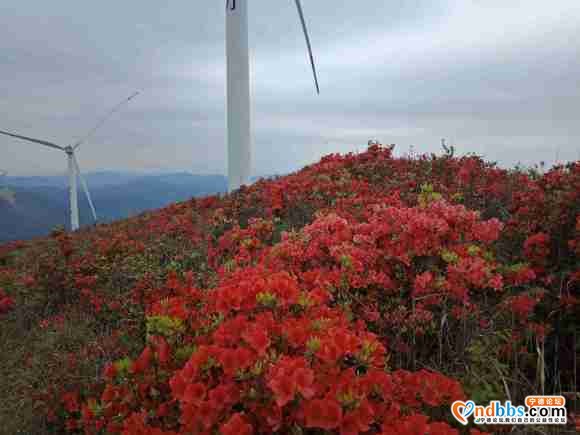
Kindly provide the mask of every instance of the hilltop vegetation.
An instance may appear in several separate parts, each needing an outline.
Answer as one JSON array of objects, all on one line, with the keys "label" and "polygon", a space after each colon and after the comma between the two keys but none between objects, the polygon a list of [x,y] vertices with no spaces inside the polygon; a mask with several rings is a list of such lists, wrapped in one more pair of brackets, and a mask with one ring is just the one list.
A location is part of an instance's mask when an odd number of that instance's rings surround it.
[{"label": "hilltop vegetation", "polygon": [[[454,157],[452,152],[414,158],[392,158],[392,148],[374,145],[362,154],[330,155],[294,174],[258,182],[229,195],[193,199],[122,221],[70,233],[56,232],[44,240],[0,245],[0,420],[6,433],[240,434],[260,433],[301,434],[479,434],[478,429],[462,427],[450,417],[449,404],[455,400],[508,400],[521,405],[526,394],[557,393],[566,396],[572,431],[577,408],[580,293],[580,161],[542,173],[500,169],[476,156]],[[500,428],[478,427],[492,433]]]}]

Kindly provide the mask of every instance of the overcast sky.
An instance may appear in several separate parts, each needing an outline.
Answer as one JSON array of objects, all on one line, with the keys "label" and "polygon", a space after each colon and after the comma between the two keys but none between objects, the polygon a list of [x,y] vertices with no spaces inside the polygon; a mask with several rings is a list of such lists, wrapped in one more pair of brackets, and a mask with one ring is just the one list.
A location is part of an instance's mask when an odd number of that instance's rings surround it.
[{"label": "overcast sky", "polygon": [[[329,153],[364,149],[369,138],[397,144],[399,152],[439,152],[442,137],[462,153],[475,152],[503,165],[580,159],[580,2],[576,0],[451,0],[358,0],[354,1],[302,0],[319,75],[321,94],[316,95],[297,11],[292,0],[249,0],[252,89],[253,171],[256,175],[291,172]],[[225,113],[225,0],[119,1],[72,1],[4,0],[0,2],[0,128],[66,145],[84,135],[107,110],[136,90],[143,92],[115,115],[78,152],[82,171],[106,169],[186,170],[198,173],[226,173]],[[64,153],[0,136],[0,167],[13,175],[63,173],[66,163]]]}]

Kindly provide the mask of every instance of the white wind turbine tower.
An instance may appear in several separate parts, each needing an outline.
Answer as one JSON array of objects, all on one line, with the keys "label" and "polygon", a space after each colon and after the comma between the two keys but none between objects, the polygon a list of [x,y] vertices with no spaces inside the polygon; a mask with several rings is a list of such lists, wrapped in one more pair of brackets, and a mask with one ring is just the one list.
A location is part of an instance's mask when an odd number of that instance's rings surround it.
[{"label": "white wind turbine tower", "polygon": [[80,169],[75,153],[79,146],[87,140],[106,120],[112,114],[123,105],[140,93],[136,92],[120,102],[104,116],[86,136],[72,145],[62,146],[48,141],[36,139],[5,131],[0,130],[0,134],[5,135],[46,146],[58,150],[64,151],[67,157],[69,185],[69,196],[70,214],[71,230],[76,231],[79,227],[79,216],[77,186],[77,178],[80,179],[82,188],[87,198],[94,220],[97,221],[97,217],[95,208],[91,199],[87,184],[81,174]]},{"label": "white wind turbine tower", "polygon": [[[249,184],[251,160],[250,93],[249,49],[248,44],[248,0],[226,0],[226,47],[227,69],[227,130],[228,152],[228,191],[230,192],[245,184]],[[317,93],[319,94],[319,86],[310,41],[307,30],[300,0],[295,0],[296,5],[306,41]]]}]

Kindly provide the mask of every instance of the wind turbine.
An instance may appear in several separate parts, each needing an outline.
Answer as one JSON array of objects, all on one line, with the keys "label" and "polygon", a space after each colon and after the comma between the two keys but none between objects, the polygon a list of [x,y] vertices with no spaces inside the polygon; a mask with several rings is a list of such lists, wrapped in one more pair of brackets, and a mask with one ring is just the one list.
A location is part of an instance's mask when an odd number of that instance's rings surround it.
[{"label": "wind turbine", "polygon": [[47,141],[33,138],[1,130],[0,134],[35,143],[65,152],[67,157],[67,161],[69,184],[69,196],[70,214],[71,230],[76,231],[79,227],[79,216],[77,186],[77,178],[80,179],[82,188],[87,198],[94,220],[97,221],[97,217],[95,208],[91,199],[87,184],[81,174],[79,165],[75,155],[75,152],[81,144],[85,142],[116,110],[139,94],[139,92],[135,92],[112,108],[84,137],[72,145],[63,146]]},{"label": "wind turbine", "polygon": [[[227,69],[227,130],[228,152],[228,192],[232,191],[244,184],[249,184],[251,160],[250,93],[249,52],[248,41],[248,0],[226,0],[226,47]],[[308,51],[317,94],[319,94],[319,85],[309,37],[300,0],[295,0],[295,2],[305,38]]]}]

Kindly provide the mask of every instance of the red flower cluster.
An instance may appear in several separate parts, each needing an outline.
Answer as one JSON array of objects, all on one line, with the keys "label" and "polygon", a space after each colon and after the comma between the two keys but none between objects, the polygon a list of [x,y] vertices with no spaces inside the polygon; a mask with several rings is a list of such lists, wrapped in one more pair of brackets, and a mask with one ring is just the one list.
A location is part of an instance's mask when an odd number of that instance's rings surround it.
[{"label": "red flower cluster", "polygon": [[533,261],[540,262],[544,260],[549,253],[549,244],[550,240],[548,235],[544,233],[539,233],[528,237],[524,243],[524,250],[525,256],[529,259]]},{"label": "red flower cluster", "polygon": [[[59,398],[58,421],[70,431],[138,434],[331,432],[345,434],[456,434],[440,408],[464,396],[459,382],[434,371],[406,369],[428,366],[468,377],[487,377],[488,357],[510,366],[516,360],[520,375],[536,373],[533,359],[499,353],[497,349],[523,350],[530,333],[540,340],[549,340],[555,318],[566,329],[577,324],[580,241],[580,219],[577,215],[580,187],[580,164],[574,164],[537,176],[496,168],[476,157],[428,156],[394,159],[391,147],[372,146],[361,155],[331,155],[297,173],[270,181],[262,180],[231,195],[193,200],[80,234],[56,234],[46,254],[28,257],[32,266],[0,271],[0,286],[44,293],[58,307],[71,303],[84,309],[99,324],[122,329],[103,354],[108,360],[100,387],[83,386]],[[562,351],[559,361],[563,374],[571,371],[569,355]],[[125,348],[117,338],[122,335],[135,359],[123,358]],[[16,262],[0,247],[0,264]],[[571,347],[560,336],[561,351]],[[97,357],[88,349],[79,358]],[[534,384],[532,378],[516,385]]]},{"label": "red flower cluster", "polygon": [[0,315],[4,314],[10,311],[14,308],[14,301],[10,296],[6,294],[2,288],[0,288]]},{"label": "red flower cluster", "polygon": [[[104,373],[109,382],[98,407],[107,410],[106,415],[124,414],[123,433],[164,433],[175,430],[176,418],[179,423],[178,433],[206,433],[218,429],[223,433],[244,433],[286,431],[297,424],[305,428],[336,429],[346,435],[364,432],[377,425],[387,428],[403,418],[402,404],[420,413],[427,407],[437,407],[465,397],[458,383],[440,374],[424,371],[414,373],[399,371],[389,374],[384,371],[386,350],[374,334],[367,332],[363,323],[351,323],[340,309],[332,308],[315,301],[328,300],[327,292],[319,288],[311,294],[299,291],[299,280],[284,272],[256,268],[234,274],[202,299],[200,304],[190,306],[192,327],[206,329],[206,333],[192,334],[195,350],[182,368],[175,366],[179,349],[160,337],[150,337],[150,343],[124,373],[136,387],[136,395],[130,399],[119,368],[108,366]],[[98,422],[114,432],[115,422],[95,417],[83,423],[88,429]],[[140,416],[144,408],[156,416],[148,425]],[[137,398],[141,406],[132,408]]]}]

